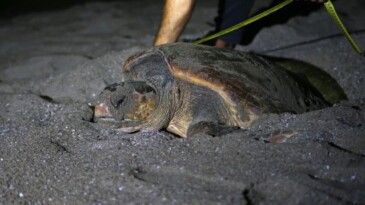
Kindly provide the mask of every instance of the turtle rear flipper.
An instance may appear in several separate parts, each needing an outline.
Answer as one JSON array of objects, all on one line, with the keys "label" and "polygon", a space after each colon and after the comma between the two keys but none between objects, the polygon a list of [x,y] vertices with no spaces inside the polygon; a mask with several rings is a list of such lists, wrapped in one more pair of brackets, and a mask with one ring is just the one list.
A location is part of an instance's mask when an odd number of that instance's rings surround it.
[{"label": "turtle rear flipper", "polygon": [[188,138],[193,137],[199,135],[206,134],[215,137],[224,135],[240,129],[239,127],[231,127],[233,126],[222,125],[217,123],[204,121],[200,121],[202,122],[198,122],[189,126],[187,134]]}]

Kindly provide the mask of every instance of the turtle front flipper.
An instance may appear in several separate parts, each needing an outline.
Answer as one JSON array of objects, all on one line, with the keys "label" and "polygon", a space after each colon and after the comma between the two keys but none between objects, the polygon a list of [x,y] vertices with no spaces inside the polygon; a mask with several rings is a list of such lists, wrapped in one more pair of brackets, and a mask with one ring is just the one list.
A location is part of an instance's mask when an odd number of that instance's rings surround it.
[{"label": "turtle front flipper", "polygon": [[212,122],[202,121],[200,122],[198,122],[189,126],[187,133],[187,135],[189,138],[194,136],[206,134],[215,137],[224,135],[240,129],[239,127],[234,127],[220,124]]},{"label": "turtle front flipper", "polygon": [[221,136],[230,133],[239,129],[241,129],[239,127],[235,126],[231,126],[220,124],[216,122],[206,121],[189,122],[187,119],[183,120],[180,119],[179,121],[172,121],[167,128],[167,130],[171,133],[175,134],[183,138],[189,138],[197,136],[206,134],[214,137],[217,136]]},{"label": "turtle front flipper", "polygon": [[185,84],[180,85],[181,91],[181,105],[171,120],[167,128],[168,131],[184,138],[189,138],[198,135],[207,134],[213,136],[220,136],[231,132],[235,130],[239,129],[240,125],[233,120],[230,115],[230,108],[226,106],[225,102],[218,93],[212,91],[208,88],[192,84],[183,83]]}]

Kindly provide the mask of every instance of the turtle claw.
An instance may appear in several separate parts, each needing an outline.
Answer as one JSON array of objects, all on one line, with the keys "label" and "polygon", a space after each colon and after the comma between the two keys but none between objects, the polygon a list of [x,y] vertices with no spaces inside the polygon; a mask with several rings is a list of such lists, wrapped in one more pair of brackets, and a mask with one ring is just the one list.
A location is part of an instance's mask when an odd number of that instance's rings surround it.
[{"label": "turtle claw", "polygon": [[123,121],[122,123],[116,126],[117,127],[116,130],[119,131],[127,133],[132,133],[137,132],[142,130],[142,125],[136,125],[136,122],[134,121]]},{"label": "turtle claw", "polygon": [[263,137],[256,138],[259,139],[257,140],[263,141],[267,143],[278,144],[286,142],[286,140],[295,135],[299,133],[298,132],[290,130],[286,130],[288,131],[276,131],[269,134]]}]

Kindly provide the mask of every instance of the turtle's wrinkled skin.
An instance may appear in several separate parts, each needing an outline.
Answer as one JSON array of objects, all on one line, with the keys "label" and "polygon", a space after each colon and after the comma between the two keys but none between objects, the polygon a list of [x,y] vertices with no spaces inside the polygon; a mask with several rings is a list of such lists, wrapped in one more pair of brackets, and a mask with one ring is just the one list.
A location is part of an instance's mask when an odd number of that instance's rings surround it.
[{"label": "turtle's wrinkled skin", "polygon": [[95,121],[108,124],[125,132],[148,131],[155,131],[163,129],[182,137],[189,137],[201,133],[217,135],[232,128],[247,128],[255,120],[265,113],[281,113],[285,112],[300,113],[323,108],[329,105],[317,91],[310,86],[304,85],[291,74],[276,64],[262,57],[253,54],[199,45],[177,43],[155,47],[136,54],[128,59],[123,67],[124,82],[107,87],[101,94],[94,111],[94,117]]}]

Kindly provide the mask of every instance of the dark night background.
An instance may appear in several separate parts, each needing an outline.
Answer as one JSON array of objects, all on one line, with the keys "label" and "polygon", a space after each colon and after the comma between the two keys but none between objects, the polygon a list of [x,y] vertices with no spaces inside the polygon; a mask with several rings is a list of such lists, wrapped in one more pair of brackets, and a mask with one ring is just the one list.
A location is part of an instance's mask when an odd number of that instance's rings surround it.
[{"label": "dark night background", "polygon": [[[69,8],[76,5],[82,5],[91,2],[137,2],[141,0],[57,0],[53,1],[41,0],[2,0],[0,3],[0,19],[3,20],[11,19],[11,18],[23,15],[33,13],[43,12],[47,12],[65,9]],[[241,43],[243,45],[247,45],[252,42],[252,41],[260,30],[263,28],[278,24],[284,23],[295,16],[306,16],[315,11],[323,7],[321,4],[312,3],[308,3],[303,1],[295,1],[283,8],[278,12],[271,14],[269,18],[265,18],[258,21],[253,24],[246,26],[246,32],[244,37]],[[261,3],[264,1],[259,1],[255,3],[256,7],[259,5],[266,5],[261,8],[256,10],[254,6],[251,16],[257,14],[274,6],[279,3],[283,2],[283,0],[272,0],[269,4]],[[159,5],[163,1],[157,1]],[[213,2],[218,2],[218,0],[213,0]],[[201,3],[200,0],[196,2]]]},{"label": "dark night background", "polygon": [[[47,0],[0,0],[0,18],[5,19],[17,16],[24,14],[38,12],[43,12],[47,11],[58,10],[68,8],[77,5],[84,4],[88,2],[106,2],[119,1],[117,0],[55,0],[51,1]],[[134,1],[132,0],[118,0],[123,2],[130,1]]]}]

